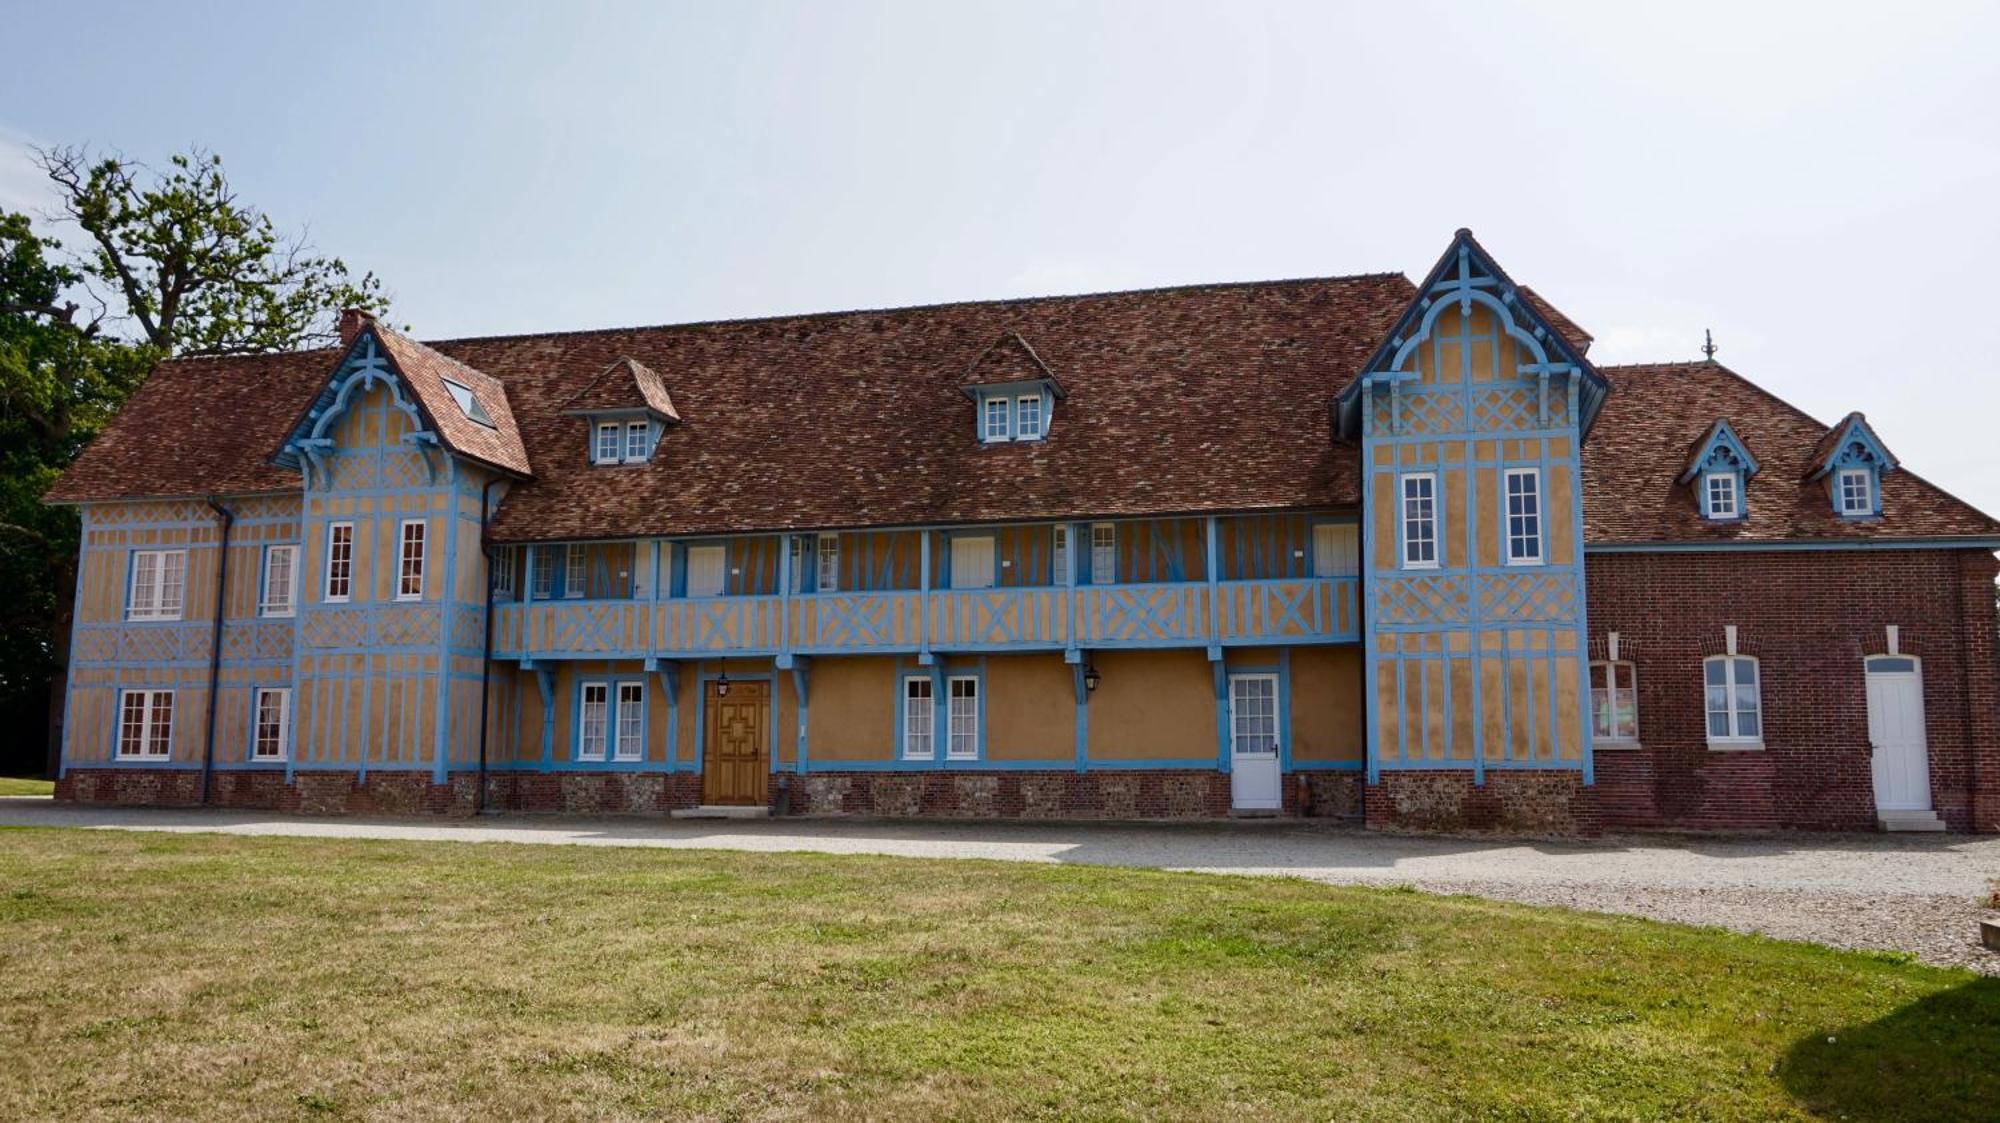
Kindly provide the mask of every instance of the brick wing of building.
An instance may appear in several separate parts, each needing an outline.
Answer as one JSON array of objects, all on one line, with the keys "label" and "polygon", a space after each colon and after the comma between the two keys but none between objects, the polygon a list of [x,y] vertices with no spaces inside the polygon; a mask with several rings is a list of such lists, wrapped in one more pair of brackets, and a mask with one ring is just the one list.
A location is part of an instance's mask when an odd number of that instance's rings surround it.
[{"label": "brick wing of building", "polygon": [[1585,335],[1460,232],[1421,283],[1388,274],[423,343],[355,314],[337,351],[162,363],[50,495],[81,510],[84,530],[58,792],[64,799],[379,811],[505,808],[662,813],[706,804],[875,815],[1101,816],[1363,815],[1370,824],[1589,832],[1606,827],[2000,829],[1994,591],[2000,524],[1914,475],[1858,412],[1828,427],[1715,362],[1596,368]]}]

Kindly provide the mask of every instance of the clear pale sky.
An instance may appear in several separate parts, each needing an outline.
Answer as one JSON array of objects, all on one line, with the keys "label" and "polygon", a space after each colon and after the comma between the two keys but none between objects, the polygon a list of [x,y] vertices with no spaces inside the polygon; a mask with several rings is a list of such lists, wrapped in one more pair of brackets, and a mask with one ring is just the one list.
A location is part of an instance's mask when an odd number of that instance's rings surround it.
[{"label": "clear pale sky", "polygon": [[195,143],[222,153],[244,197],[390,286],[396,319],[433,338],[1193,283],[1396,270],[1421,276],[1459,226],[1471,226],[1507,268],[1595,334],[1597,362],[1692,359],[1712,326],[1724,361],[1825,421],[1862,408],[1907,467],[1999,513],[1994,430],[2000,407],[2000,5],[1989,4],[1580,4],[919,3],[107,5],[0,0],[0,29],[13,47],[0,74],[0,207],[47,205],[24,146],[82,142],[151,161]]}]

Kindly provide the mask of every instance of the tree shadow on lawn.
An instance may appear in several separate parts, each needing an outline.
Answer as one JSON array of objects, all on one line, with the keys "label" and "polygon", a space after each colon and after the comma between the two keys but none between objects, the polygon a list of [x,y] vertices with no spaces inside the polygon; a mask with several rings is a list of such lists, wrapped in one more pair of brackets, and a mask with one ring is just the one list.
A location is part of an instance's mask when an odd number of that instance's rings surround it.
[{"label": "tree shadow on lawn", "polygon": [[1834,1117],[1857,1120],[1959,1120],[2000,1118],[2000,978],[1982,978],[1909,1004],[1874,1022],[1819,1032],[1797,1041],[1780,1064],[1779,1075],[1786,1089],[1808,1110]]}]

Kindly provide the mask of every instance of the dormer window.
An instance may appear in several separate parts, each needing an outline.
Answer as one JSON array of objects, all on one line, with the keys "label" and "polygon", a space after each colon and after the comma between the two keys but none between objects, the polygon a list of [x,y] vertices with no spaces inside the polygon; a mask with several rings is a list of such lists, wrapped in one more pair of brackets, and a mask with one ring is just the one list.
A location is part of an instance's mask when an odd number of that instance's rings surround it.
[{"label": "dormer window", "polygon": [[1833,511],[1842,518],[1873,518],[1882,515],[1882,476],[1897,469],[1898,462],[1874,433],[1863,415],[1857,412],[1850,414],[1826,433],[1814,449],[1806,480],[1823,479]]},{"label": "dormer window", "polygon": [[984,445],[1046,440],[1055,404],[1064,398],[1064,390],[1050,369],[1019,334],[1011,331],[1004,333],[970,364],[960,386],[975,404],[976,437]]},{"label": "dormer window", "polygon": [[651,449],[650,432],[650,423],[643,421],[628,421],[625,426],[625,445],[624,458],[626,463],[643,463],[649,458]]},{"label": "dormer window", "polygon": [[1872,472],[1867,469],[1849,468],[1837,472],[1835,493],[1839,514],[1852,517],[1864,517],[1875,513]]},{"label": "dormer window", "polygon": [[598,464],[616,464],[622,460],[622,446],[621,427],[619,423],[606,421],[596,425],[596,440],[593,461]]},{"label": "dormer window", "polygon": [[649,460],[654,443],[653,427],[647,420],[600,420],[593,426],[592,462],[598,465],[643,464]]},{"label": "dormer window", "polygon": [[1696,443],[1678,482],[1692,485],[1697,509],[1704,520],[1719,522],[1739,521],[1747,517],[1745,483],[1760,469],[1757,461],[1726,420],[1717,419]]},{"label": "dormer window", "polygon": [[1741,517],[1738,479],[1734,473],[1714,473],[1705,475],[1703,517],[1713,520],[1732,520]]}]

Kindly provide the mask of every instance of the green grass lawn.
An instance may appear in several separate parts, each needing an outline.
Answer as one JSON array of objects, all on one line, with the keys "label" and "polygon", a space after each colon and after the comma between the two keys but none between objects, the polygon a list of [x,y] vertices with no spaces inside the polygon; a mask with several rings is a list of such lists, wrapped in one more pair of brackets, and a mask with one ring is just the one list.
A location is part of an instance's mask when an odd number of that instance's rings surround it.
[{"label": "green grass lawn", "polygon": [[1641,921],[1428,895],[1261,879],[1019,864],[597,848],[283,839],[6,829],[0,848],[0,1118],[159,1117],[623,1118],[663,1114],[731,1119],[1004,1117],[1291,1118],[1785,1118],[1817,1111],[1857,1118],[1989,1118],[2000,1102],[2000,981],[1874,957]]},{"label": "green grass lawn", "polygon": [[53,794],[54,785],[53,781],[37,778],[14,777],[0,776],[0,796],[44,796]]}]

